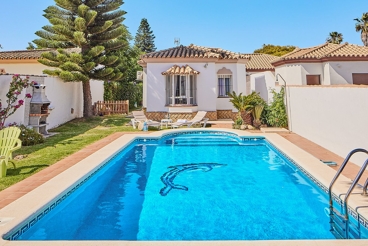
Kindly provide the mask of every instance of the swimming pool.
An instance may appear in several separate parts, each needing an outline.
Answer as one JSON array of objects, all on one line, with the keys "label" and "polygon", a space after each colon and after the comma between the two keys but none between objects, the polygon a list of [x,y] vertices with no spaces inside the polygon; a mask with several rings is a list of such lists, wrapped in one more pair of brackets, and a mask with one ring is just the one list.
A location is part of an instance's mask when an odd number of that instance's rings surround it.
[{"label": "swimming pool", "polygon": [[[24,228],[15,239],[24,240],[203,240],[245,240],[296,239],[330,239],[328,219],[324,212],[327,201],[326,195],[298,169],[283,156],[277,153],[276,149],[262,138],[239,138],[231,134],[200,132],[167,136],[158,140],[141,139],[135,142],[113,158],[97,172],[68,194],[61,196],[62,202],[58,200],[35,216],[41,216],[34,225]],[[48,222],[63,226],[58,228]],[[205,136],[203,143],[198,142]],[[98,204],[91,208],[89,204]],[[64,236],[71,231],[72,235]],[[81,207],[85,213],[80,213]],[[82,228],[80,224],[88,225]]]}]

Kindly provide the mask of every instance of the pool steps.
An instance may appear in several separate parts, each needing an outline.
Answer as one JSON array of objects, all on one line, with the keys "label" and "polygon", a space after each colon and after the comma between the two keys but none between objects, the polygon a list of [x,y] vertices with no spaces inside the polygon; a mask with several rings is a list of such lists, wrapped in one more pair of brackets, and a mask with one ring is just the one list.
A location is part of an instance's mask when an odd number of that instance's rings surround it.
[{"label": "pool steps", "polygon": [[[336,238],[343,239],[361,239],[360,227],[353,224],[349,219],[349,214],[348,201],[351,194],[354,189],[357,185],[368,164],[368,158],[364,163],[346,193],[341,205],[342,207],[342,214],[334,208],[332,193],[332,189],[335,183],[349,161],[352,156],[357,153],[364,153],[368,154],[368,150],[358,148],[351,151],[346,157],[330,184],[328,191],[329,195],[330,223],[330,231],[334,234]],[[367,197],[368,178],[363,187],[362,195]]]},{"label": "pool steps", "polygon": [[[261,142],[257,143],[258,140],[263,140],[258,138],[252,139],[237,139],[235,138],[231,140],[223,140],[223,137],[219,137],[216,139],[211,138],[206,140],[206,139],[199,141],[201,139],[194,137],[190,138],[172,138],[164,140],[166,145],[193,146],[197,145],[200,146],[209,146],[213,145],[230,146],[240,146],[238,145],[256,146],[265,145],[265,143],[261,143]],[[252,140],[254,141],[249,141]]]}]

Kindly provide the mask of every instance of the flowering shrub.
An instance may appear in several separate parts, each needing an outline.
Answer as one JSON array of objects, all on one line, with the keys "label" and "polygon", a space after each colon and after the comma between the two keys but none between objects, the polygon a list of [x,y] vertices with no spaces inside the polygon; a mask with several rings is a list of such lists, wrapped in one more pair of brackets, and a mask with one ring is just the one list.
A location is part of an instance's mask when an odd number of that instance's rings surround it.
[{"label": "flowering shrub", "polygon": [[[14,114],[17,109],[21,107],[24,103],[23,99],[19,99],[18,101],[18,96],[21,94],[22,90],[26,88],[30,85],[28,75],[27,77],[23,79],[18,75],[14,75],[10,84],[10,87],[8,93],[6,94],[7,100],[6,99],[7,106],[3,108],[2,104],[0,99],[0,129],[4,128],[6,119],[11,115]],[[31,94],[27,93],[24,98],[30,98],[33,96]],[[35,85],[35,82],[30,83]]]},{"label": "flowering shrub", "polygon": [[38,133],[32,129],[30,129],[23,125],[19,125],[21,126],[17,126],[21,129],[21,133],[19,137],[22,142],[22,145],[25,146],[29,146],[39,144],[44,142],[45,140],[42,134]]}]

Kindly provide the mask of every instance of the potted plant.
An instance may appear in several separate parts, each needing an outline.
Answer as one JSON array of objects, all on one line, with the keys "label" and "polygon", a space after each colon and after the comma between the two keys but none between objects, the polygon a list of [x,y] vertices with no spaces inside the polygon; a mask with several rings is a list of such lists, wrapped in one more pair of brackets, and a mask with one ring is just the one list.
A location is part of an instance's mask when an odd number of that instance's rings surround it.
[{"label": "potted plant", "polygon": [[[259,93],[253,92],[251,94],[247,95],[242,95],[242,93],[241,92],[238,96],[233,90],[233,92],[228,94],[230,101],[237,110],[238,110],[243,121],[243,124],[252,126],[254,124],[252,124],[254,117],[253,113],[254,111],[254,107],[257,105],[261,105],[265,106],[266,102],[262,99]],[[262,115],[262,110],[261,113]]]},{"label": "potted plant", "polygon": [[257,105],[253,108],[252,114],[254,119],[253,122],[253,126],[258,129],[259,129],[262,124],[261,117],[264,107],[264,105],[259,105],[261,104]]}]

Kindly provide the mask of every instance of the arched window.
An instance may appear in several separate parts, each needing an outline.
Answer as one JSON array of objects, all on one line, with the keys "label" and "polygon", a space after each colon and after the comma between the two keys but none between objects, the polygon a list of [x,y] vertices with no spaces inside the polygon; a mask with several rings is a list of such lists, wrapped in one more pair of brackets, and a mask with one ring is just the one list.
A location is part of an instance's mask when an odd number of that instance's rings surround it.
[{"label": "arched window", "polygon": [[232,90],[232,71],[224,67],[222,69],[218,70],[217,74],[218,78],[218,97],[228,97],[228,93],[232,92],[233,88]]}]

